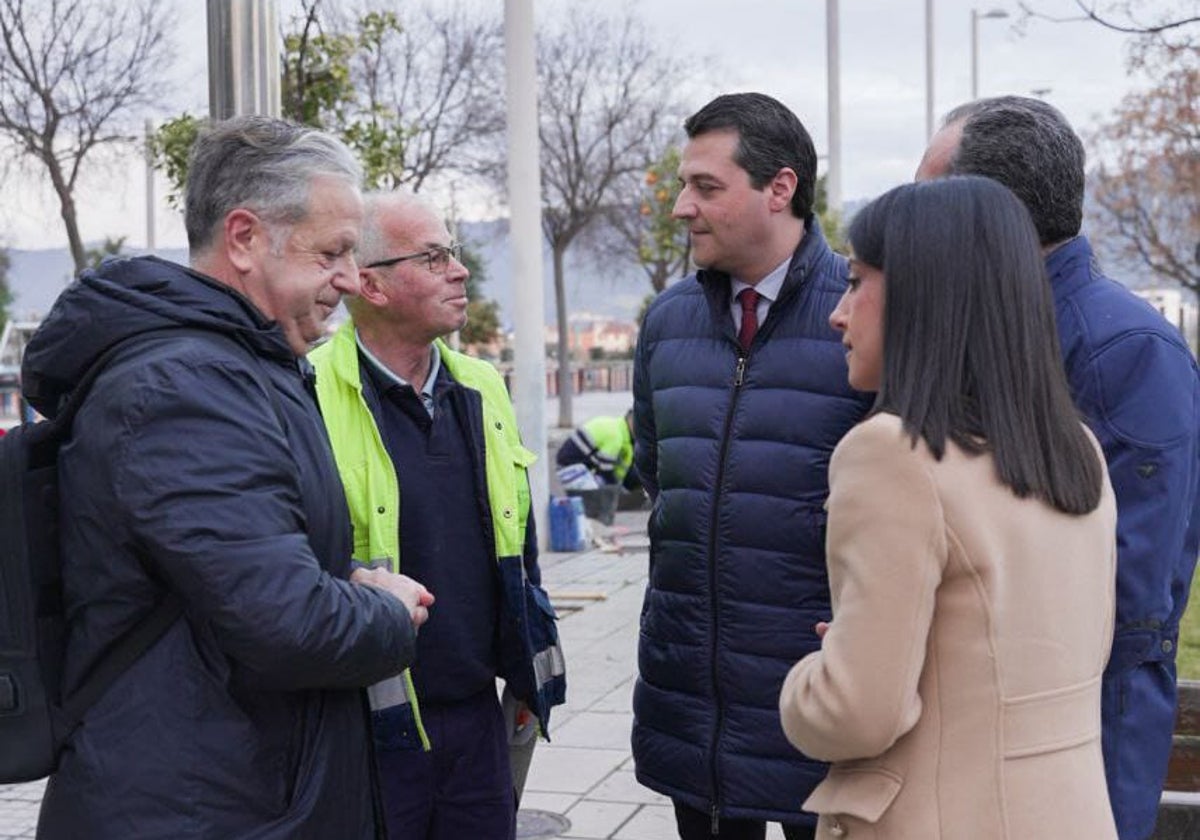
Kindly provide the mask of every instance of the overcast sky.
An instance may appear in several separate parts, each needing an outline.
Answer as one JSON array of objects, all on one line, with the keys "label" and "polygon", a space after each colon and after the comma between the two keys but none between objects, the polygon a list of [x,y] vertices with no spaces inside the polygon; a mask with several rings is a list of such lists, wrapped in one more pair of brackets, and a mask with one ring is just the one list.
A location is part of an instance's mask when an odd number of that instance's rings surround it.
[{"label": "overcast sky", "polygon": [[[939,115],[970,97],[970,13],[1000,8],[1010,12],[1009,19],[979,21],[980,95],[1040,93],[1085,133],[1108,115],[1124,95],[1146,84],[1125,71],[1125,37],[1093,24],[1030,22],[1017,32],[1018,11],[1013,0],[935,0],[935,115]],[[779,98],[799,115],[823,155],[827,145],[825,0],[640,0],[631,7],[647,22],[647,32],[667,49],[706,59],[707,74],[686,87],[692,111],[720,92],[756,89]],[[840,0],[843,196],[848,200],[868,198],[912,176],[925,143],[925,0]],[[89,174],[78,196],[82,233],[88,241],[126,234],[130,247],[146,245],[145,174],[136,152],[130,152],[123,161]],[[39,180],[9,176],[0,189],[0,242],[16,248],[51,248],[66,245],[53,192]],[[180,48],[177,95],[163,113],[145,115],[164,119],[186,109],[194,113],[207,112],[204,0],[164,0],[178,5],[176,41]],[[162,201],[166,184],[159,178],[156,217],[158,247],[173,247],[185,244],[181,221]],[[605,9],[616,5],[605,0],[533,0],[539,16],[559,15],[568,3],[595,3]],[[1077,11],[1073,0],[1031,0],[1048,14],[1065,16]],[[480,6],[502,10],[503,0],[479,0]],[[292,12],[294,0],[281,0],[281,17]],[[1162,6],[1162,0],[1146,0],[1146,6]]]}]

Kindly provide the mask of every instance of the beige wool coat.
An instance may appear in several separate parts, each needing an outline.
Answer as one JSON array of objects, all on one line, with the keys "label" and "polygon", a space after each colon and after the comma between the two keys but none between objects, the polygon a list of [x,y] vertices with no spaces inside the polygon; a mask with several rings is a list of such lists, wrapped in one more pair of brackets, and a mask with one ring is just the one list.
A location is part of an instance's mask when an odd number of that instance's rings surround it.
[{"label": "beige wool coat", "polygon": [[1117,837],[1106,790],[1100,739],[1100,681],[1113,635],[1116,511],[1107,475],[1100,507],[1085,516],[1068,516],[1035,499],[1020,499],[998,481],[990,455],[969,456],[949,442],[943,460],[935,461],[922,440],[914,448],[896,416],[880,413],[852,430],[836,449],[831,461],[827,552],[834,615],[821,650],[804,658],[789,672],[780,697],[782,724],[790,741],[809,756],[834,762],[829,775],[803,805],[819,815],[817,838],[860,840],[1106,840]]}]

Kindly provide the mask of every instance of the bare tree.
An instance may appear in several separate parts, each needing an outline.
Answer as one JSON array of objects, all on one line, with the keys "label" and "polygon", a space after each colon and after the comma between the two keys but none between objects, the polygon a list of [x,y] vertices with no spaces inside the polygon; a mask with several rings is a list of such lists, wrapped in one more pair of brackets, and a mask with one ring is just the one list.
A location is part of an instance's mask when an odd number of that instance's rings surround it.
[{"label": "bare tree", "polygon": [[88,266],[76,212],[75,191],[85,163],[104,147],[137,142],[142,109],[161,102],[165,73],[173,58],[164,34],[170,5],[149,0],[0,0],[0,35],[4,49],[0,56],[0,134],[15,142],[20,151],[41,164],[56,194],[76,271]]},{"label": "bare tree", "polygon": [[1101,162],[1096,172],[1093,194],[1100,211],[1097,221],[1111,234],[1105,238],[1125,256],[1139,261],[1155,273],[1200,296],[1200,152],[1200,47],[1181,48],[1160,45],[1156,52],[1160,63],[1154,66],[1155,86],[1127,96],[1091,140]]},{"label": "bare tree", "polygon": [[1111,0],[1105,3],[1094,0],[1073,0],[1080,14],[1063,16],[1054,16],[1039,10],[1040,3],[1028,0],[1018,0],[1018,5],[1025,19],[1038,19],[1057,23],[1083,21],[1090,21],[1112,30],[1128,34],[1170,37],[1180,34],[1189,39],[1194,37],[1194,32],[1200,22],[1200,15],[1179,9],[1173,10],[1168,6],[1147,3],[1142,0]]},{"label": "bare tree", "polygon": [[459,2],[415,8],[374,50],[360,50],[352,67],[353,76],[364,94],[363,114],[374,130],[384,130],[390,121],[402,135],[389,175],[390,185],[406,184],[416,192],[431,176],[452,171],[479,173],[489,144],[503,132],[506,123],[503,105],[503,27],[499,17],[468,10]]},{"label": "bare tree", "polygon": [[541,176],[543,191],[542,230],[552,250],[558,340],[559,388],[559,427],[573,427],[569,334],[563,257],[579,235],[605,214],[608,207],[621,200],[621,187],[631,178],[640,178],[666,145],[666,139],[678,126],[680,109],[674,105],[672,80],[681,74],[678,62],[657,50],[644,35],[644,25],[630,13],[621,18],[609,18],[574,7],[556,29],[544,31],[538,45]]},{"label": "bare tree", "polygon": [[403,17],[384,0],[365,0],[354,7],[338,9],[321,5],[320,0],[302,0],[301,12],[285,36],[284,77],[285,108],[298,120],[339,133],[360,156],[369,185],[384,189],[404,185],[415,191],[438,174],[481,172],[493,139],[504,130],[502,83],[503,25],[497,16],[469,10],[460,2],[405,6]]}]

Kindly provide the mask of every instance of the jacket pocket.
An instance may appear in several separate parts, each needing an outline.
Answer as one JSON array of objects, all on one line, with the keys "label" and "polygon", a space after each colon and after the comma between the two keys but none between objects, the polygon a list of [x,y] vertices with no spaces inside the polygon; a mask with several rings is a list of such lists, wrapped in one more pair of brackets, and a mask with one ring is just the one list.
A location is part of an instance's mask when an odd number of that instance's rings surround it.
[{"label": "jacket pocket", "polygon": [[371,711],[372,732],[377,750],[382,752],[405,751],[423,751],[423,744],[411,703],[402,703]]},{"label": "jacket pocket", "polygon": [[840,768],[835,766],[803,804],[804,809],[819,814],[818,837],[875,838],[877,824],[891,805],[902,788],[903,780],[898,774],[878,767],[856,768]]}]

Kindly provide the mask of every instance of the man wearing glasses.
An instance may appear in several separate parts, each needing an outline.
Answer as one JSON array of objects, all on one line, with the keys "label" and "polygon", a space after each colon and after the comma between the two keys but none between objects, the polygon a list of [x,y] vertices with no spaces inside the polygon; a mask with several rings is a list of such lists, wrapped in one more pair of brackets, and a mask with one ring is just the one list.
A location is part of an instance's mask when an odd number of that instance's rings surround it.
[{"label": "man wearing glasses", "polygon": [[511,403],[500,374],[489,364],[452,351],[441,339],[466,324],[468,270],[437,211],[414,195],[401,192],[367,196],[359,254],[361,294],[346,302],[352,316],[327,344],[313,352],[318,394],[345,489],[354,528],[354,558],[359,565],[398,571],[424,584],[437,597],[418,639],[415,665],[400,677],[373,687],[369,695],[389,838],[512,838],[515,833],[515,798],[508,754],[508,735],[496,694],[497,675],[547,732],[549,708],[565,698],[565,681],[552,610],[541,584],[526,468],[536,457],[521,444]]}]

